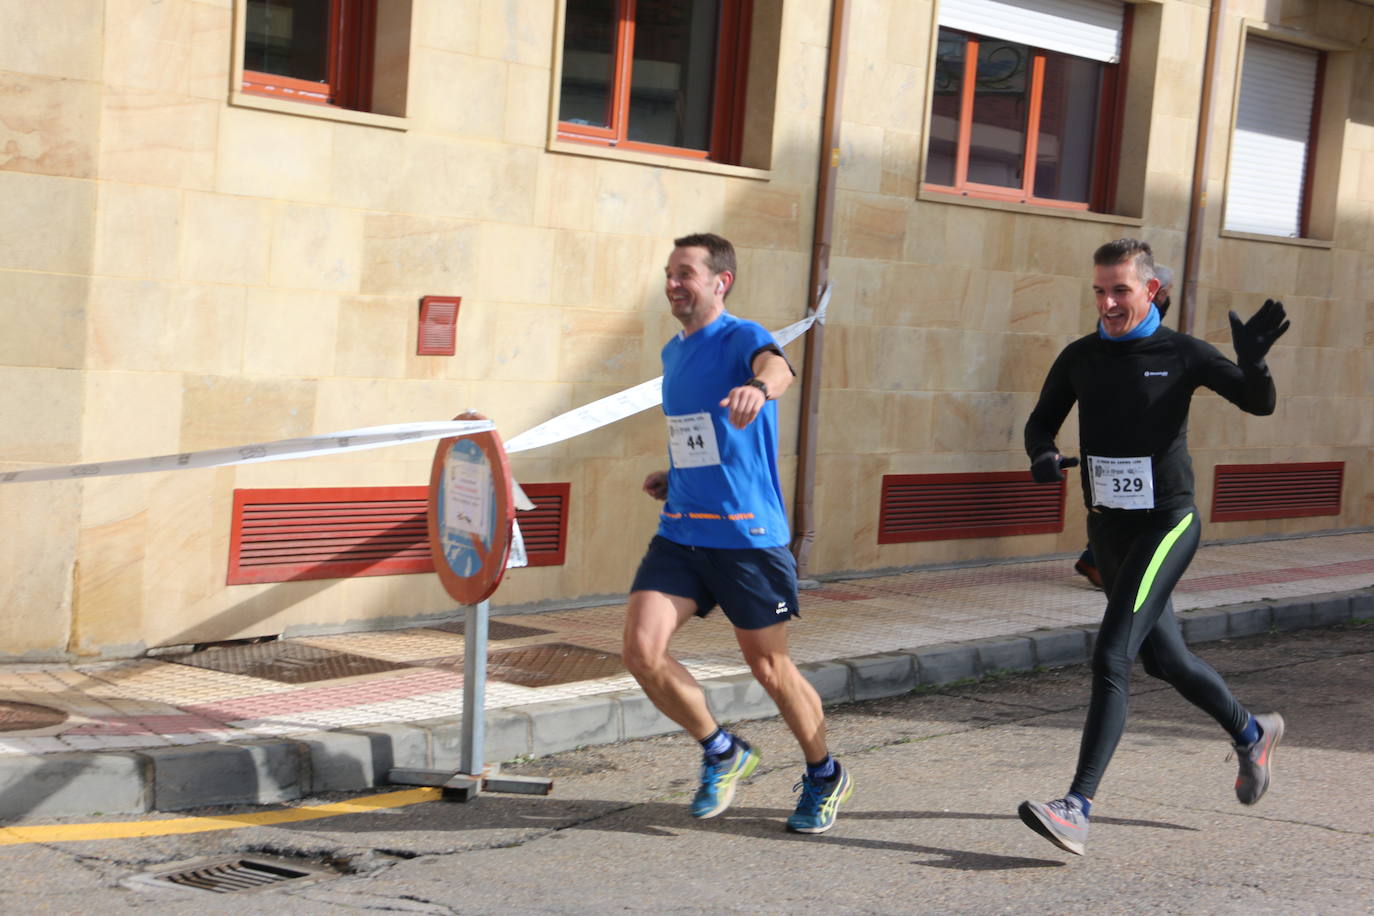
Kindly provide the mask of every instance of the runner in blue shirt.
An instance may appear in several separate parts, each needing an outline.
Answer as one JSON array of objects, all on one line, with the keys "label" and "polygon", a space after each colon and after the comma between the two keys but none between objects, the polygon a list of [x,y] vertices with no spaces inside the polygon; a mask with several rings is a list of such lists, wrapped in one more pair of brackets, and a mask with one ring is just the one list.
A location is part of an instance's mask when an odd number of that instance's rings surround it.
[{"label": "runner in blue shirt", "polygon": [[637,571],[629,598],[624,640],[624,662],[657,708],[702,743],[701,783],[690,808],[696,818],[720,815],[731,803],[737,784],[756,770],[760,755],[748,742],[720,728],[709,709],[701,686],[667,650],[672,637],[692,616],[705,616],[718,604],[732,624],[746,662],[775,703],[802,748],[806,763],[798,805],[786,826],[796,833],[823,833],[834,824],[839,806],[852,792],[850,773],[828,754],[821,700],[789,657],[786,622],[798,614],[796,572],[777,465],[777,407],[772,401],[788,389],[795,375],[770,333],[758,324],[730,315],[723,306],[737,275],[732,243],[714,234],[696,234],[677,239],[666,267],[665,295],[683,330],[663,347],[663,407],[667,422],[670,469],[649,474],[642,488],[664,504],[658,529]]}]

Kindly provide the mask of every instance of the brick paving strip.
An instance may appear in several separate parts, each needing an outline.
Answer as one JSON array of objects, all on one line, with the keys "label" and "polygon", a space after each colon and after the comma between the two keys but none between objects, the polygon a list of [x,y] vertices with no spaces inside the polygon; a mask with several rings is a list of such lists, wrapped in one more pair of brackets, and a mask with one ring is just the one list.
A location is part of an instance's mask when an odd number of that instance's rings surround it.
[{"label": "brick paving strip", "polygon": [[[460,748],[461,654],[432,655],[434,648],[462,650],[451,634],[426,628],[283,640],[278,654],[345,654],[400,663],[374,673],[296,684],[154,659],[81,666],[0,665],[0,780],[0,818],[178,810],[205,805],[281,803],[320,792],[371,788],[393,767],[456,768]],[[794,655],[827,704],[878,698],[988,674],[1086,662],[1103,598],[1060,559],[854,577],[802,593],[803,618],[791,630]],[[551,678],[572,678],[543,687],[493,680],[488,684],[487,753],[495,761],[675,731],[622,671],[615,675],[622,604],[507,618],[509,641],[493,640],[492,652],[545,665]],[[1374,531],[1204,547],[1175,595],[1185,636],[1190,643],[1374,618]],[[701,679],[716,715],[724,721],[773,716],[777,710],[740,661],[729,626],[717,615],[684,628],[675,645],[684,663]],[[513,679],[538,685],[540,672],[525,667]]]}]

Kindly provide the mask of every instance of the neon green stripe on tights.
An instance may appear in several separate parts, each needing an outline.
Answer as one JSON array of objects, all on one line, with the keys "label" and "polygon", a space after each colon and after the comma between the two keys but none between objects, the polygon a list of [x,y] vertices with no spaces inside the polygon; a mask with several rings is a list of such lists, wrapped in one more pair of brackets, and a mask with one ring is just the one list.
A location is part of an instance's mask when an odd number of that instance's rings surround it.
[{"label": "neon green stripe on tights", "polygon": [[1176,541],[1192,523],[1194,515],[1190,512],[1164,537],[1153,556],[1141,581],[1138,590],[1134,606],[1133,613],[1138,612],[1146,600],[1159,569]]}]

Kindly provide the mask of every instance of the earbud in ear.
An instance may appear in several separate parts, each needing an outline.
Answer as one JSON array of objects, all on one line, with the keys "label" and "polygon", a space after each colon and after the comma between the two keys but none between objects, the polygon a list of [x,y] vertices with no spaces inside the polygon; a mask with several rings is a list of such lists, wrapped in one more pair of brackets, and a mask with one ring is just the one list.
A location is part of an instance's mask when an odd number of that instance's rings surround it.
[{"label": "earbud in ear", "polygon": [[722,293],[724,290],[724,286],[723,282],[719,282],[716,288],[716,293]]}]

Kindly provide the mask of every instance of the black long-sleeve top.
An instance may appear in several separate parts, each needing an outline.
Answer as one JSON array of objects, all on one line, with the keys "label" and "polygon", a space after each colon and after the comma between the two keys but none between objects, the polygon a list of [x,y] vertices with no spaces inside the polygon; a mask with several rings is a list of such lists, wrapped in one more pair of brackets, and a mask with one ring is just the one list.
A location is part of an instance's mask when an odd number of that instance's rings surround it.
[{"label": "black long-sleeve top", "polygon": [[[1148,337],[1125,342],[1104,339],[1095,333],[1068,344],[1052,365],[1024,431],[1025,450],[1032,461],[1046,451],[1058,451],[1054,439],[1075,400],[1079,406],[1080,449],[1085,456],[1152,458],[1155,510],[1171,510],[1194,505],[1194,479],[1187,444],[1187,423],[1191,397],[1198,386],[1206,386],[1250,414],[1269,415],[1275,409],[1276,393],[1272,378],[1264,363],[1241,368],[1206,342],[1163,326]],[[1080,472],[1086,506],[1093,507],[1087,462]]]}]

